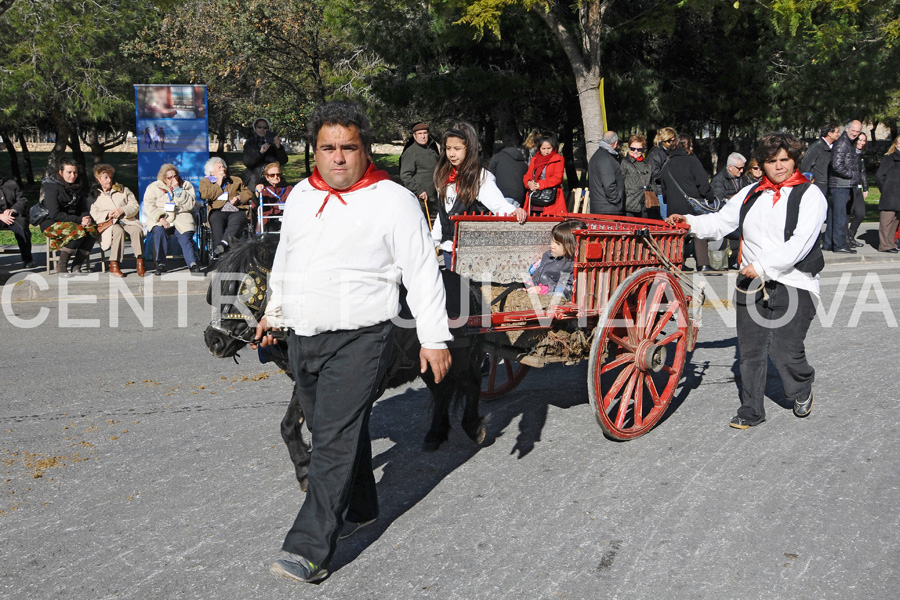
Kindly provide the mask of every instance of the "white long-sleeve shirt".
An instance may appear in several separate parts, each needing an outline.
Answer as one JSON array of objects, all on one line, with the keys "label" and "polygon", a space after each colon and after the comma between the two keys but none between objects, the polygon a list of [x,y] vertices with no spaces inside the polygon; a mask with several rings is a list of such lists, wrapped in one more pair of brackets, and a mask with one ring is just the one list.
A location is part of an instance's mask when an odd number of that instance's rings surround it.
[{"label": "white long-sleeve shirt", "polygon": [[443,348],[451,338],[445,304],[445,293],[429,231],[416,199],[408,190],[388,180],[381,181],[360,190],[341,194],[346,206],[333,194],[318,217],[317,213],[327,194],[304,180],[295,187],[286,202],[279,242],[269,280],[270,296],[265,315],[270,327],[291,327],[298,335],[307,336],[329,331],[358,329],[392,319],[399,314],[399,283],[407,288],[407,302],[415,318],[419,341],[428,348]]},{"label": "white long-sleeve shirt", "polygon": [[[758,274],[762,274],[764,278],[809,291],[819,297],[819,277],[798,270],[793,266],[806,256],[819,240],[822,225],[825,221],[827,206],[826,199],[817,186],[811,184],[803,196],[800,205],[797,225],[790,240],[784,241],[784,229],[787,213],[788,200],[793,187],[782,187],[780,200],[772,206],[773,190],[766,190],[758,197],[746,216],[743,226],[742,267],[752,264]],[[685,215],[693,233],[700,238],[711,239],[721,238],[735,230],[739,223],[740,209],[752,186],[747,186],[734,195],[719,212],[702,216]]]},{"label": "white long-sleeve shirt", "polygon": [[[481,169],[481,183],[477,200],[491,212],[499,216],[506,216],[511,214],[517,209],[504,196],[496,184],[495,176],[487,170]],[[434,243],[447,252],[453,251],[452,240],[441,243],[442,235],[442,226],[440,218],[436,218],[433,225],[432,236]],[[457,195],[457,187],[455,182],[447,186],[444,201],[444,208],[448,213],[455,203]]]}]

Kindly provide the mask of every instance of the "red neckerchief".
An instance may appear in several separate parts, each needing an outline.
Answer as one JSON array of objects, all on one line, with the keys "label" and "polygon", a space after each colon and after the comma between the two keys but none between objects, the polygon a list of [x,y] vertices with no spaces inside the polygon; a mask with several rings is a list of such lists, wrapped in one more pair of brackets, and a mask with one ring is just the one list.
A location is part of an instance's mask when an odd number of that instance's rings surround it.
[{"label": "red neckerchief", "polygon": [[453,167],[444,183],[444,187],[455,182],[457,179],[458,174],[457,169]]},{"label": "red neckerchief", "polygon": [[785,186],[793,187],[803,183],[809,183],[809,180],[798,171],[800,170],[795,170],[795,172],[786,180],[778,184],[773,184],[765,175],[761,178],[759,186],[754,190],[757,192],[761,192],[768,189],[774,190],[773,201],[773,207],[780,198],[780,189]]},{"label": "red neckerchief", "polygon": [[533,161],[533,165],[532,177],[534,178],[538,177],[545,167],[559,156],[555,150],[546,155],[543,155],[539,153],[534,156]]},{"label": "red neckerchief", "polygon": [[316,189],[328,192],[321,206],[316,214],[316,218],[320,216],[331,196],[335,196],[343,205],[347,204],[342,197],[340,193],[346,193],[353,192],[371,185],[377,182],[391,179],[387,171],[377,170],[373,163],[369,163],[368,167],[362,178],[350,187],[339,190],[333,188],[326,183],[315,166],[313,172],[309,179],[310,184]]}]

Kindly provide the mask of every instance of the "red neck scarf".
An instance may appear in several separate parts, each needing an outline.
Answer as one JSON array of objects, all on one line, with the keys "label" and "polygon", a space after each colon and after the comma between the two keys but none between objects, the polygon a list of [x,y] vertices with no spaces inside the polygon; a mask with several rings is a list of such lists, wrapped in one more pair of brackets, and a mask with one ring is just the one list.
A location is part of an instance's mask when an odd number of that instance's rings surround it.
[{"label": "red neck scarf", "polygon": [[800,170],[795,170],[795,172],[786,180],[778,184],[772,183],[765,174],[761,179],[759,185],[756,189],[756,192],[761,192],[768,189],[774,190],[773,201],[773,206],[777,203],[780,198],[780,189],[785,186],[792,187],[804,183],[809,183],[809,180],[798,171]]},{"label": "red neck scarf", "polygon": [[341,190],[335,189],[328,185],[321,176],[316,166],[312,174],[309,178],[310,184],[316,189],[328,192],[315,217],[319,217],[323,211],[329,199],[334,195],[343,205],[347,204],[342,197],[340,193],[347,193],[356,191],[369,186],[377,182],[391,179],[387,171],[377,170],[373,163],[369,163],[368,167],[362,178],[350,187]]},{"label": "red neck scarf", "polygon": [[539,152],[533,157],[533,170],[532,177],[534,178],[539,177],[545,166],[556,159],[560,155],[554,150],[547,155],[543,155]]},{"label": "red neck scarf", "polygon": [[453,167],[444,183],[444,187],[445,187],[453,183],[457,180],[458,173],[457,168]]}]

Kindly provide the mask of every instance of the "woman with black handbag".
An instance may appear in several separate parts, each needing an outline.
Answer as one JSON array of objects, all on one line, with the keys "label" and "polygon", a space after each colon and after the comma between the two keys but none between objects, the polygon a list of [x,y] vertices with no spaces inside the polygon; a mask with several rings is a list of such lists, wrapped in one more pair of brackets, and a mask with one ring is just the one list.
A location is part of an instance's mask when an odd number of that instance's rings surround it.
[{"label": "woman with black handbag", "polygon": [[539,150],[531,160],[527,171],[523,179],[527,190],[526,208],[531,215],[548,216],[557,216],[566,212],[565,197],[562,188],[562,183],[564,172],[564,159],[557,151],[555,140],[549,136],[542,136],[538,145]]},{"label": "woman with black handbag", "polygon": [[[700,161],[692,152],[692,140],[690,136],[679,133],[670,152],[670,158],[663,168],[660,177],[668,214],[691,214],[698,215],[715,211],[701,210],[695,206],[706,206],[705,201],[711,203],[717,202],[714,196],[705,171]],[[693,243],[697,270],[703,272],[712,271],[709,260],[708,241],[694,238]]]}]

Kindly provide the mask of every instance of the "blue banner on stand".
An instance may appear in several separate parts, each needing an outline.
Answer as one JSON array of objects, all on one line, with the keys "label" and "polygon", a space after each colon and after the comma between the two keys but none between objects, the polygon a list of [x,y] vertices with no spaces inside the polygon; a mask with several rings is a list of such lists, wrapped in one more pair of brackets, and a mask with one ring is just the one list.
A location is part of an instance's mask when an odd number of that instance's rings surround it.
[{"label": "blue banner on stand", "polygon": [[[191,182],[199,195],[199,180],[204,176],[203,167],[209,156],[208,117],[206,86],[182,85],[135,85],[138,153],[138,198],[141,205],[141,219],[144,219],[143,200],[147,187],[157,179],[158,172],[163,164],[171,163],[175,165],[183,179]],[[169,245],[177,248],[177,243]]]}]

